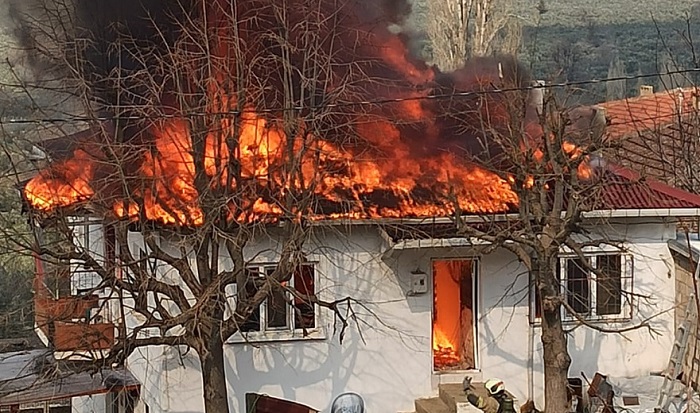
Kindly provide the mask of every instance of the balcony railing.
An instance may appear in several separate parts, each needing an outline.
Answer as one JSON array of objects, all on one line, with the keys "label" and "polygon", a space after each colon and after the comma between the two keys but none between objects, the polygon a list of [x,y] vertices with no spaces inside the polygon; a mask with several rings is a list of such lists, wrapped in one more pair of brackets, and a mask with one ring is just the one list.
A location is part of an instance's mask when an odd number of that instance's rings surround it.
[{"label": "balcony railing", "polygon": [[114,343],[115,335],[115,326],[111,323],[94,323],[90,324],[62,322],[58,321],[54,323],[55,329],[53,339],[53,344],[56,351],[68,352],[75,351],[90,351],[109,350]]},{"label": "balcony railing", "polygon": [[100,317],[95,315],[103,304],[97,295],[73,296],[54,298],[41,286],[37,286],[34,299],[36,324],[56,351],[68,352],[75,351],[93,352],[110,349],[115,339],[115,324],[108,322],[103,322]]}]

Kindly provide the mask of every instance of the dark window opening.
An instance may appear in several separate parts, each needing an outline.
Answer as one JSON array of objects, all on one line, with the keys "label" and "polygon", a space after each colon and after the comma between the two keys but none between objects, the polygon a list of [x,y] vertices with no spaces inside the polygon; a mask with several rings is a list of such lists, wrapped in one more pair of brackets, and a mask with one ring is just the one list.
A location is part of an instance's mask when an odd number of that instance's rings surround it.
[{"label": "dark window opening", "polygon": [[[266,317],[267,327],[271,329],[288,329],[287,294],[283,287],[287,287],[287,283],[283,282],[280,288],[273,288],[267,300]],[[275,270],[273,266],[266,269],[266,276],[271,277]]]},{"label": "dark window opening", "polygon": [[[300,266],[295,272],[293,281],[295,289],[299,294],[310,297],[315,294],[315,273],[313,265],[306,264]],[[314,304],[308,300],[296,297],[294,301],[295,311],[295,328],[300,329],[316,328],[315,321],[315,311]]]},{"label": "dark window opening", "polygon": [[[315,270],[313,264],[302,264],[291,275],[289,280],[282,282],[280,288],[274,288],[266,299],[240,328],[240,332],[260,331],[286,331],[312,329],[316,327],[316,311],[312,300],[315,295]],[[247,297],[251,297],[258,291],[258,287],[265,277],[271,277],[278,267],[270,265],[268,266],[251,266],[246,271],[246,283],[244,287]],[[298,295],[292,295],[291,290],[297,291]]]},{"label": "dark window opening", "polygon": [[584,315],[589,313],[590,309],[590,289],[588,263],[580,259],[566,259],[567,283],[567,303],[576,313]]},{"label": "dark window opening", "polygon": [[[260,331],[261,328],[260,307],[258,305],[244,323],[239,327],[242,332]],[[246,271],[246,280],[243,287],[246,292],[246,296],[250,297],[254,296],[258,289],[255,281],[259,276],[258,270],[250,269]]]},{"label": "dark window opening", "polygon": [[620,255],[606,255],[597,257],[596,310],[597,315],[613,315],[622,313],[622,264]]}]

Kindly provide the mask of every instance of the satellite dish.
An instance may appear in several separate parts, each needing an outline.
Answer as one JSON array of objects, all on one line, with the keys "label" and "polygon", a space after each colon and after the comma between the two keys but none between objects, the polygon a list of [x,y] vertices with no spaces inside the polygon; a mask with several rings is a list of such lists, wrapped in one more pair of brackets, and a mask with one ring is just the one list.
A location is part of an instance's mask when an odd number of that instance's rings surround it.
[{"label": "satellite dish", "polygon": [[341,394],[336,397],[332,404],[331,409],[331,413],[365,413],[365,406],[363,398],[359,395],[355,393],[351,392],[347,392]]}]

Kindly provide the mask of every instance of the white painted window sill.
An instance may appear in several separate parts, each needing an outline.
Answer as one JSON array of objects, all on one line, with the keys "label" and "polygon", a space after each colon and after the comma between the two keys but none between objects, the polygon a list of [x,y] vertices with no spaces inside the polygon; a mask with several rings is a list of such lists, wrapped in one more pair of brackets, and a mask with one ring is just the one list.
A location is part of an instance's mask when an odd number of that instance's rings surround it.
[{"label": "white painted window sill", "polygon": [[[590,317],[584,318],[585,322],[593,324],[615,324],[628,323],[633,321],[632,317],[626,316],[601,316],[597,317]],[[567,317],[562,319],[562,325],[572,325],[581,323],[578,319],[574,318]],[[533,321],[529,323],[535,327],[541,327],[542,321],[539,317]]]},{"label": "white painted window sill", "polygon": [[260,332],[236,333],[226,341],[226,344],[252,344],[274,342],[305,341],[325,340],[327,337],[324,329],[320,328],[306,330],[306,335],[302,330],[288,331],[272,331]]},{"label": "white painted window sill", "polygon": [[[597,317],[584,317],[585,322],[597,324],[602,324],[609,323],[613,324],[631,322],[633,318],[624,316],[601,316]],[[566,318],[562,320],[564,324],[576,324],[581,322],[577,319],[573,318]]]}]

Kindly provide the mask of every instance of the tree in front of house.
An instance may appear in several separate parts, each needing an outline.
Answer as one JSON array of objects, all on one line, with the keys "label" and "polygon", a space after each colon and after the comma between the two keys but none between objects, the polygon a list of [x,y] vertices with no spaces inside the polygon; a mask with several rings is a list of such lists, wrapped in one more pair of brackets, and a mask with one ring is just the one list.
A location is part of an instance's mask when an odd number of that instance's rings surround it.
[{"label": "tree in front of house", "polygon": [[[501,248],[513,253],[529,272],[535,299],[536,316],[540,321],[545,383],[545,411],[558,412],[567,411],[569,366],[571,362],[564,323],[565,319],[599,331],[613,333],[649,327],[645,322],[622,329],[590,323],[590,316],[603,317],[607,314],[623,314],[630,297],[624,241],[591,228],[584,218],[585,213],[603,207],[603,197],[610,173],[601,153],[611,146],[604,133],[606,122],[604,114],[594,107],[567,109],[559,106],[551,93],[545,92],[543,100],[532,106],[534,96],[526,90],[519,90],[513,82],[519,76],[509,76],[503,65],[505,75],[500,81],[485,82],[478,109],[469,110],[459,102],[445,103],[445,113],[469,113],[480,119],[504,118],[503,126],[484,129],[479,159],[480,165],[511,182],[518,201],[517,212],[512,215],[473,217],[458,213],[456,220],[461,235],[484,241],[488,246],[486,252]],[[618,253],[593,257],[585,251],[591,247],[610,248]],[[591,307],[589,291],[592,279],[596,280],[595,289],[598,298],[596,307]],[[505,89],[507,98],[496,101],[489,97],[493,88]],[[463,114],[456,122],[463,128],[470,127]]]},{"label": "tree in front of house", "polygon": [[[403,44],[386,28],[392,23],[382,7],[349,0],[276,1],[180,0],[164,3],[135,0],[115,2],[37,0],[17,11],[26,44],[53,82],[60,78],[74,101],[84,102],[84,115],[93,133],[83,141],[66,139],[67,151],[25,185],[24,192],[37,233],[35,242],[14,241],[56,266],[87,276],[77,282],[84,293],[106,290],[110,300],[119,302],[117,338],[106,362],[124,362],[137,348],[161,345],[194,349],[201,364],[206,413],[227,412],[229,403],[223,345],[233,335],[286,329],[304,335],[315,327],[315,314],[324,307],[342,317],[353,301],[350,297],[325,302],[316,293],[314,268],[307,258],[306,244],[311,234],[310,220],[325,216],[351,217],[367,215],[362,209],[363,192],[386,183],[365,172],[380,167],[370,162],[350,163],[354,159],[372,159],[397,147],[374,133],[377,129],[392,133],[393,121],[411,114],[401,109],[396,116],[347,102],[366,100],[368,91],[377,90],[376,99],[396,89],[405,98],[416,97],[416,88],[406,88],[405,81],[417,83],[423,74],[404,73],[409,65],[401,56]],[[278,256],[272,264],[254,265],[246,252],[253,239],[276,239]],[[41,242],[40,232],[50,231],[55,243]]]}]

